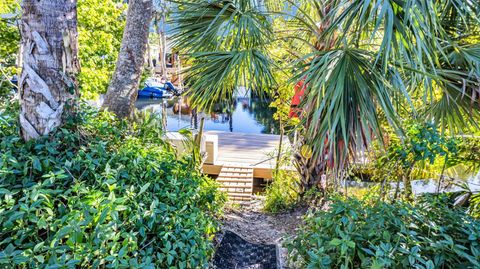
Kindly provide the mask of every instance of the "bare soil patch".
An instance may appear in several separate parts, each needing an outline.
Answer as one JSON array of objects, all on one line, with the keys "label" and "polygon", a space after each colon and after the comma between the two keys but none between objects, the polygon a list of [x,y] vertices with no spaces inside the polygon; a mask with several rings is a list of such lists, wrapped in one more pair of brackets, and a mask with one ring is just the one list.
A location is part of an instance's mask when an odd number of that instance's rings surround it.
[{"label": "bare soil patch", "polygon": [[263,201],[262,197],[255,197],[252,201],[241,205],[227,208],[222,220],[222,231],[232,231],[251,243],[264,244],[278,244],[280,251],[281,264],[286,268],[287,253],[286,249],[282,247],[285,240],[295,235],[297,230],[303,221],[303,216],[306,212],[306,208],[298,208],[293,211],[277,214],[268,214],[263,211]]}]

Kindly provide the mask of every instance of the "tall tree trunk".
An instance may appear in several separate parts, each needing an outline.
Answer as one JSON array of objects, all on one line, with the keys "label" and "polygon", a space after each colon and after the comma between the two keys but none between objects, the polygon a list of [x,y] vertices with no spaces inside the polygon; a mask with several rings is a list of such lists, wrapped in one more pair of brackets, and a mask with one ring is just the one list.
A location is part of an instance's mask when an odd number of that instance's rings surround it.
[{"label": "tall tree trunk", "polygon": [[[314,145],[314,143],[305,132],[317,123],[313,119],[308,119],[305,123],[301,137],[295,146],[297,154],[295,153],[294,164],[301,176],[301,188],[300,195],[302,196],[309,190],[315,187],[317,187],[321,193],[326,193],[328,185],[328,178],[326,174],[328,168],[325,157],[329,153],[327,149],[325,152],[314,157],[306,156],[300,153],[302,147],[306,145],[313,149],[316,146],[319,148],[319,145]],[[317,24],[317,33],[319,36],[332,24],[331,19],[327,19],[332,11],[333,1],[328,0],[319,1],[317,8],[317,12],[320,16],[321,22]],[[330,37],[317,40],[315,44],[315,49],[318,51],[326,51],[332,48],[337,38],[335,35]],[[306,110],[313,109],[314,105],[310,107],[301,107]],[[307,89],[306,87],[304,95],[308,95]]]},{"label": "tall tree trunk", "polygon": [[162,7],[162,12],[157,15],[156,24],[156,29],[159,40],[159,59],[162,76],[162,77],[167,78],[166,54],[167,52],[166,36],[165,32],[166,14],[165,16],[166,8],[163,8],[164,3],[163,2],[161,3]]},{"label": "tall tree trunk", "polygon": [[78,94],[76,76],[80,70],[80,66],[78,58],[78,41],[76,0],[22,0],[22,16],[21,27],[23,54],[23,67],[19,82],[19,87],[21,107],[20,116],[21,134],[25,140],[34,139],[48,134],[54,129],[62,124],[64,117],[68,110],[74,107]]},{"label": "tall tree trunk", "polygon": [[146,49],[148,41],[149,27],[153,14],[153,5],[152,0],[130,0],[127,15],[127,20],[123,35],[122,43],[115,70],[112,80],[108,88],[103,105],[103,108],[107,109],[122,118],[131,116],[134,108],[134,103],[137,96],[137,91],[144,65]]}]

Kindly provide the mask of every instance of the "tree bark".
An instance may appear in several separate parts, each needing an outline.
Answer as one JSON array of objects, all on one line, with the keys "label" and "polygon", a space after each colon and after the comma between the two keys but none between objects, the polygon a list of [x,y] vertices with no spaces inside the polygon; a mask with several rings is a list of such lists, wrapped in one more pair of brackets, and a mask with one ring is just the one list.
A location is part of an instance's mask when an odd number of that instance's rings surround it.
[{"label": "tree bark", "polygon": [[159,40],[159,59],[162,77],[167,78],[166,56],[166,48],[167,50],[166,37],[165,30],[166,16],[165,12],[166,12],[163,1],[161,1],[162,9],[161,14],[160,12],[157,16],[156,22],[155,24],[157,33]]},{"label": "tree bark", "polygon": [[112,80],[108,88],[103,105],[103,109],[107,109],[122,118],[131,116],[134,109],[134,103],[136,99],[140,80],[144,65],[146,51],[148,42],[149,28],[153,15],[153,4],[152,0],[130,0],[127,15],[127,20],[123,35],[122,43],[115,70]]},{"label": "tree bark", "polygon": [[[306,133],[306,131],[312,128],[317,123],[313,119],[307,119],[300,138],[297,142],[296,148],[297,154],[295,154],[294,163],[301,176],[301,188],[300,195],[303,196],[306,192],[314,187],[318,188],[320,192],[325,193],[327,192],[328,182],[329,177],[327,177],[327,165],[325,155],[329,154],[328,150],[312,158],[307,158],[298,152],[303,145],[309,145],[315,147],[314,143]],[[316,32],[319,36],[332,24],[331,19],[328,18],[332,11],[332,2],[328,0],[320,1],[316,11],[320,16],[322,20],[317,26]],[[336,40],[336,36],[335,35],[331,37],[320,39],[315,42],[315,49],[318,51],[327,51],[332,48]],[[307,111],[313,109],[315,105],[305,106],[303,104],[302,109]],[[305,88],[304,96],[308,96],[308,88]]]},{"label": "tree bark", "polygon": [[78,41],[76,0],[23,0],[22,5],[22,12],[21,29],[23,53],[22,72],[19,81],[19,90],[21,107],[20,116],[21,135],[26,140],[34,139],[48,134],[57,127],[61,125],[66,114],[74,108],[78,93],[76,76],[80,70],[80,66],[78,58]]}]

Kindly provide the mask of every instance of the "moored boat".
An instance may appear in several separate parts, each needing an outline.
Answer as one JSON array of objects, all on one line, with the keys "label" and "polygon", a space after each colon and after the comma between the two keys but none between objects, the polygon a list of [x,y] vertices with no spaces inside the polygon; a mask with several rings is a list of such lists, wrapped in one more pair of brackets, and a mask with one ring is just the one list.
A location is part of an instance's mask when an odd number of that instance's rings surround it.
[{"label": "moored boat", "polygon": [[150,78],[145,81],[145,87],[138,91],[138,97],[141,98],[170,98],[170,97],[178,95],[178,91],[177,90],[171,82],[164,80],[159,80],[155,78]]}]

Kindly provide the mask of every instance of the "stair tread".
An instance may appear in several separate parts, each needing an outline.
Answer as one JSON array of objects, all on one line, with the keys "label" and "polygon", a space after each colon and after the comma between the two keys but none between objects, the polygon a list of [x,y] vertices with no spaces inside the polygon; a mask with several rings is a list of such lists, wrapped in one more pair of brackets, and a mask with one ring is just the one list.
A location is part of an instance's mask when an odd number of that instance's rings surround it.
[{"label": "stair tread", "polygon": [[221,186],[220,189],[223,190],[227,191],[240,189],[245,191],[246,190],[252,190],[253,188],[254,187],[238,186]]},{"label": "stair tread", "polygon": [[224,173],[221,173],[217,176],[220,177],[232,177],[247,178],[253,178],[253,174],[247,175],[236,175]]},{"label": "stair tread", "polygon": [[231,197],[232,196],[237,197],[250,197],[253,195],[250,193],[232,193]]},{"label": "stair tread", "polygon": [[232,201],[247,201],[251,199],[253,192],[253,168],[249,167],[245,167],[232,165],[227,165],[222,166],[221,170],[216,180],[220,183],[219,187],[221,191],[225,192]]},{"label": "stair tread", "polygon": [[221,169],[221,172],[232,173],[240,173],[244,174],[246,173],[248,174],[253,173],[253,169],[245,170],[247,169],[243,170],[235,170],[225,169]]},{"label": "stair tread", "polygon": [[253,179],[237,178],[217,178],[217,182],[221,182],[219,183],[226,182],[236,182],[249,183],[253,183]]}]

